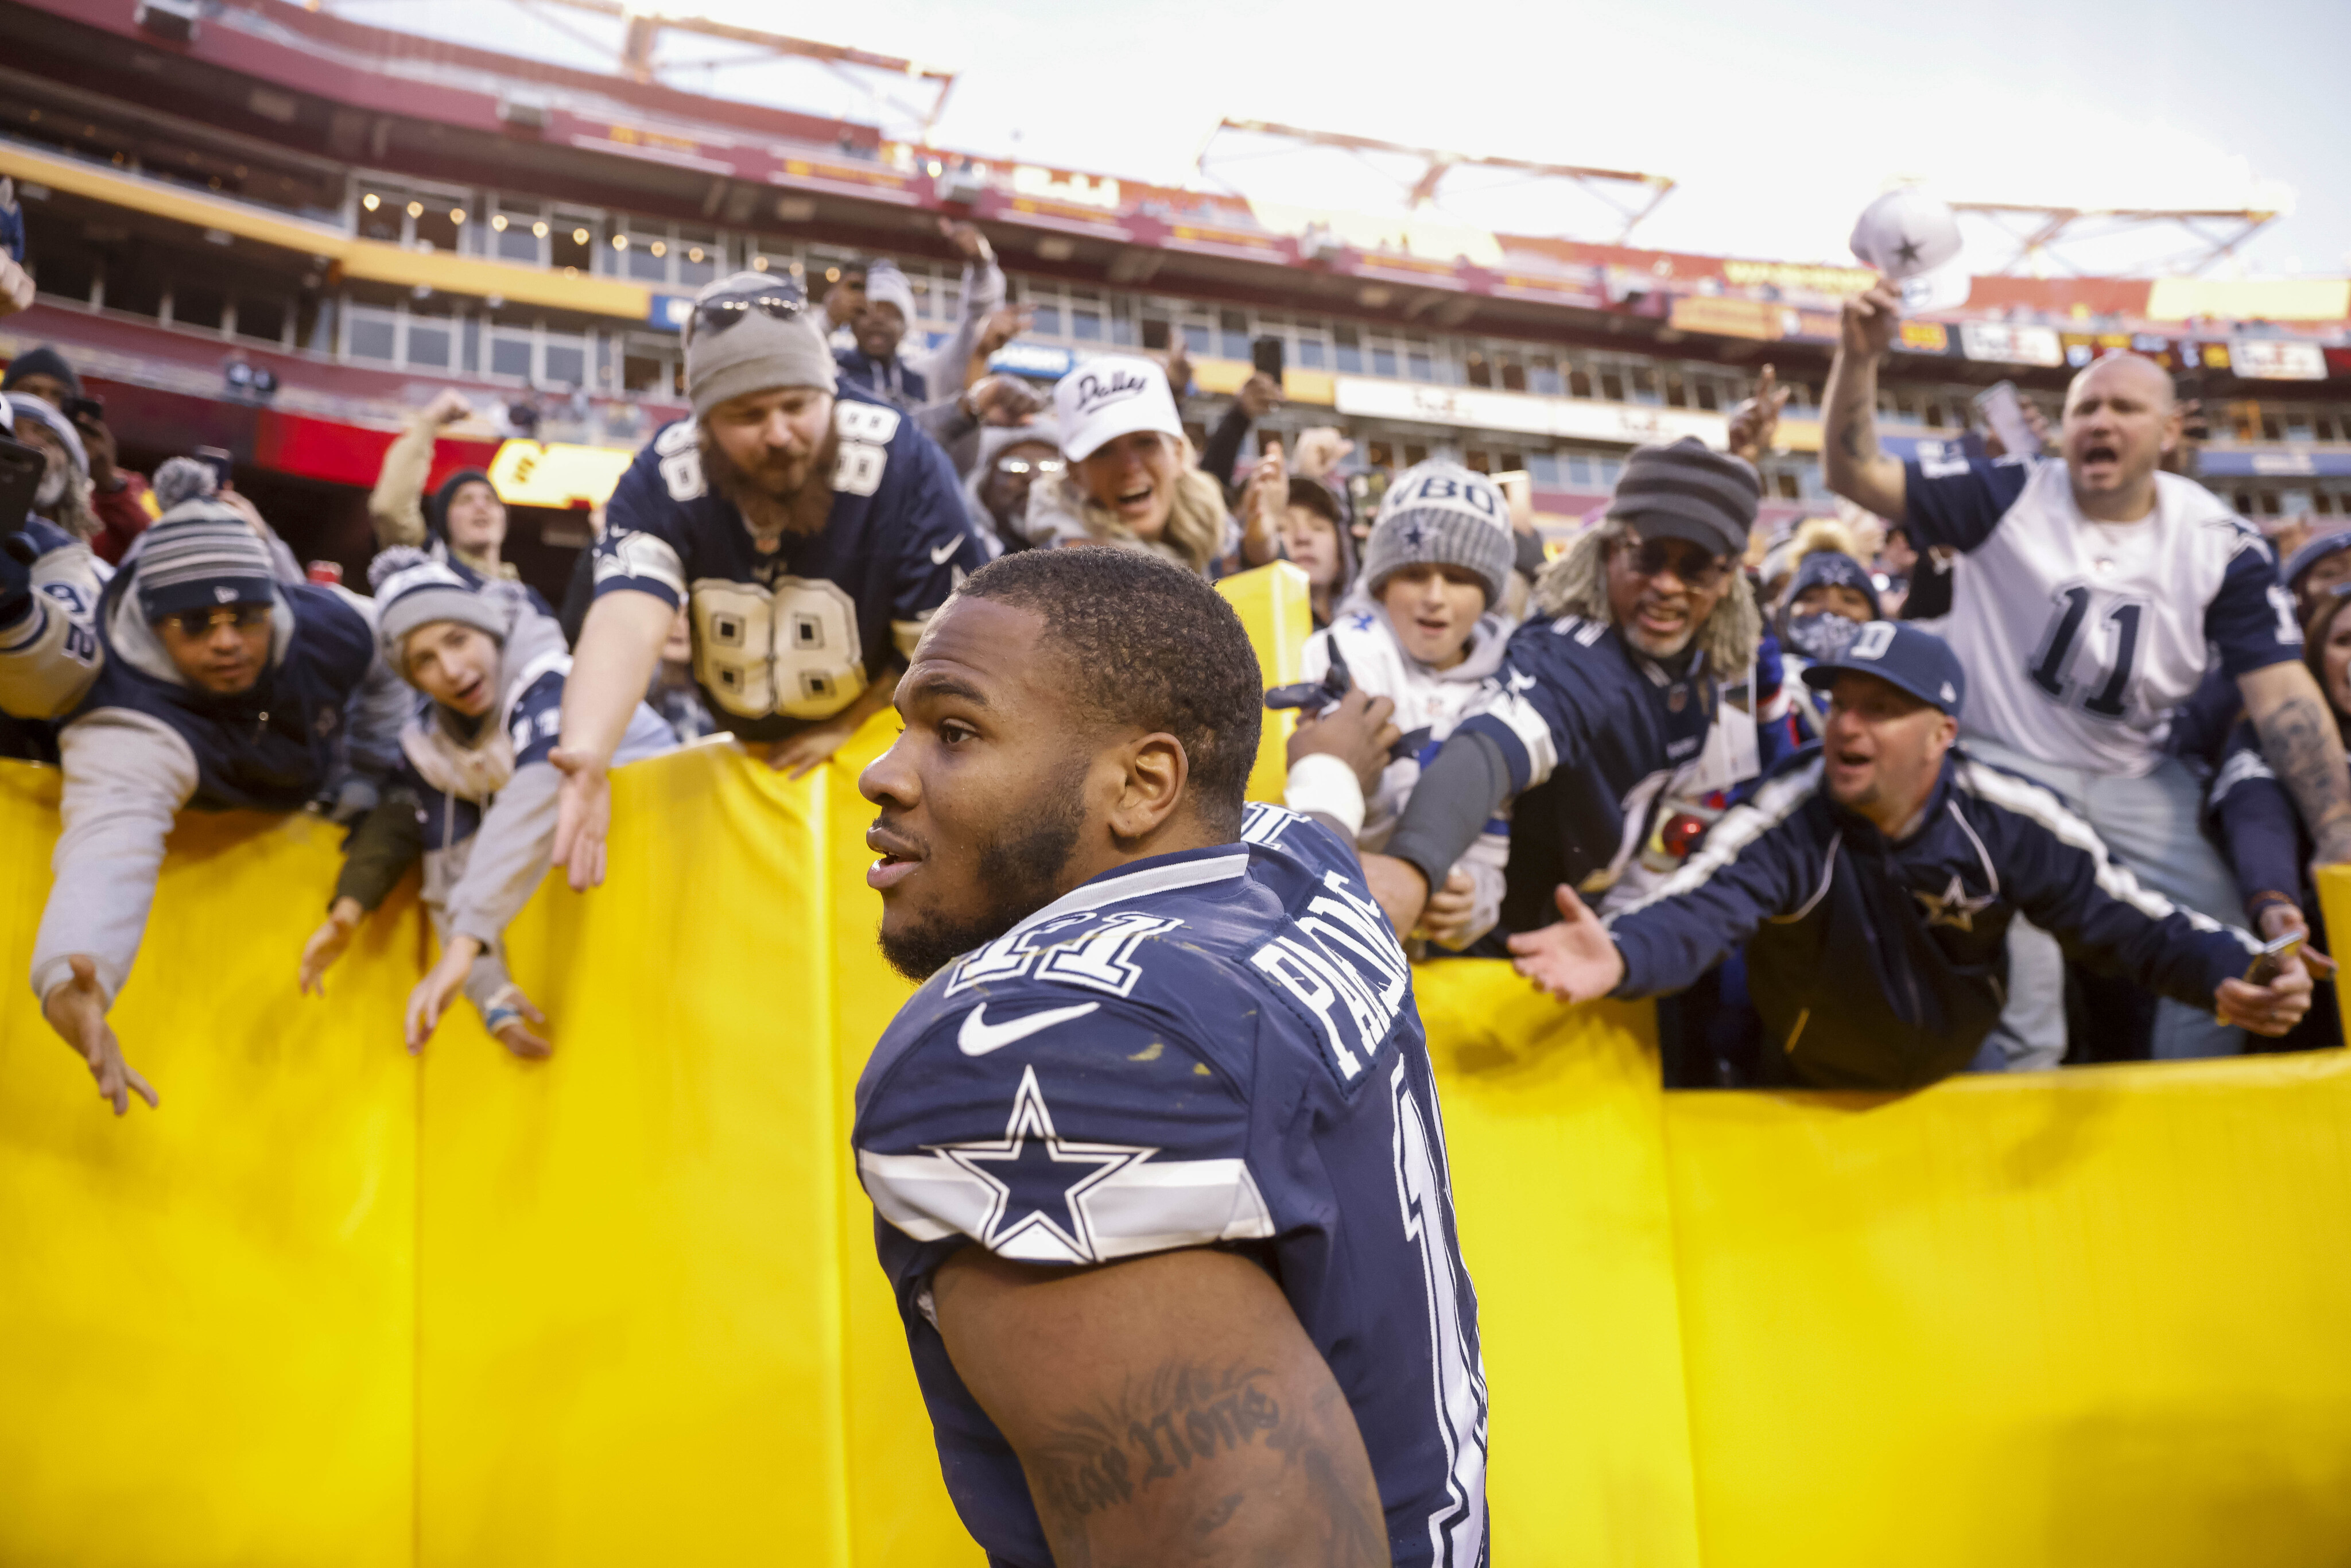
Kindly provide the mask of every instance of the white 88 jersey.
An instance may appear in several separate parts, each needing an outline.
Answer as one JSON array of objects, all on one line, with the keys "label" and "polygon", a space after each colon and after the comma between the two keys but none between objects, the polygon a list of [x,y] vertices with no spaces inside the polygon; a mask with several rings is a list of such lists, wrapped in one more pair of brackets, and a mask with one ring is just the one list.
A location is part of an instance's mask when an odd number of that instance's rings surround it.
[{"label": "white 88 jersey", "polygon": [[719,579],[699,580],[691,586],[695,679],[731,714],[750,719],[776,713],[791,718],[821,719],[841,711],[864,691],[866,682],[854,603],[844,591],[830,580],[779,577],[772,590],[752,583]]}]

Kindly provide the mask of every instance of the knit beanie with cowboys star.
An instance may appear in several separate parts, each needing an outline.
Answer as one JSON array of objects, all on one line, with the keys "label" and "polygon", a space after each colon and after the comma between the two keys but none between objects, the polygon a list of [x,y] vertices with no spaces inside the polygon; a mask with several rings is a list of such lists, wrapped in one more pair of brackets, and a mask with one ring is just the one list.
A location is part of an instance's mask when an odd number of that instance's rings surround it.
[{"label": "knit beanie with cowboys star", "polygon": [[1388,578],[1403,569],[1424,564],[1456,565],[1477,572],[1485,589],[1488,610],[1503,600],[1516,553],[1507,501],[1498,486],[1486,476],[1447,460],[1431,460],[1413,466],[1388,488],[1366,546],[1361,580],[1365,591],[1376,599]]}]

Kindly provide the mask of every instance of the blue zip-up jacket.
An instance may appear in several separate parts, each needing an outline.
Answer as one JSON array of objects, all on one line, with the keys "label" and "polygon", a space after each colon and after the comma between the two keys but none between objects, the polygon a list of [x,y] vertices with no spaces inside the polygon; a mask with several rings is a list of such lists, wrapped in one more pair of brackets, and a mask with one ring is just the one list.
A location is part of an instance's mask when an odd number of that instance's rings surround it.
[{"label": "blue zip-up jacket", "polygon": [[188,804],[201,810],[298,811],[319,793],[332,768],[347,706],[362,685],[374,654],[374,637],[366,619],[329,589],[307,583],[277,584],[279,628],[269,662],[254,688],[234,696],[218,696],[158,674],[121,650],[121,605],[135,591],[136,570],[125,570],[109,585],[97,619],[107,663],[68,724],[100,709],[127,709],[160,720],[180,737],[194,758],[198,788]]},{"label": "blue zip-up jacket", "polygon": [[2189,1005],[2209,1009],[2221,980],[2244,974],[2257,945],[2252,936],[2162,899],[2109,860],[2104,843],[2047,789],[1952,750],[1917,827],[1897,841],[1831,800],[1823,785],[1819,746],[1792,756],[1741,806],[1719,821],[1698,854],[1649,897],[1616,913],[1607,923],[1627,968],[1615,995],[1640,998],[1682,988],[1745,942],[1751,996],[1785,1077],[1818,1087],[1900,1089],[1922,1086],[1965,1068],[1998,1020],[2005,997],[2005,932],[2018,913],[2058,937],[2071,956]]}]

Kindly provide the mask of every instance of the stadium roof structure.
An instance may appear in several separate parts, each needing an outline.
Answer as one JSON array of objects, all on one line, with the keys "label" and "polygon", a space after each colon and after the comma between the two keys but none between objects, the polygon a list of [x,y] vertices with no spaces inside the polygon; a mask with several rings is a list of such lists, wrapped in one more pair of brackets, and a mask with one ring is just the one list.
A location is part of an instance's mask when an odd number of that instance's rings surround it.
[{"label": "stadium roof structure", "polygon": [[2236,209],[2084,208],[2030,204],[1962,202],[1951,204],[1955,211],[1973,219],[2015,247],[2006,261],[1993,268],[1995,275],[2050,277],[2053,267],[2074,277],[2099,276],[2096,263],[2077,256],[2081,249],[2177,225],[2192,242],[2186,250],[2130,269],[2146,276],[2182,275],[2195,277],[2238,251],[2260,231],[2283,214],[2274,210]]}]

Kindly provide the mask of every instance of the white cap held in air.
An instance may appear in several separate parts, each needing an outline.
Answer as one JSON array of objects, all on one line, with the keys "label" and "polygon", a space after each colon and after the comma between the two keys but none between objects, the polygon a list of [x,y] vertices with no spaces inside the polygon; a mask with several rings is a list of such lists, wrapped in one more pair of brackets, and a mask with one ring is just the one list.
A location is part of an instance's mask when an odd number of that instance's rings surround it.
[{"label": "white cap held in air", "polygon": [[1907,311],[1950,310],[1967,303],[1972,282],[1961,258],[1962,239],[1955,214],[1949,205],[1916,186],[1904,186],[1881,195],[1862,212],[1849,242],[1855,256],[1896,283]]}]

